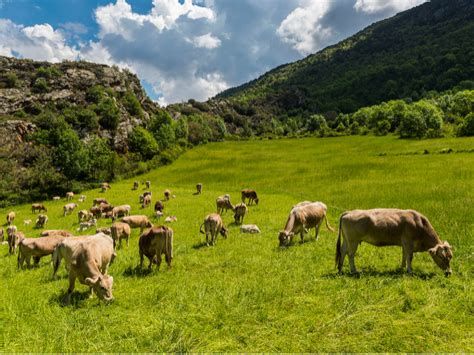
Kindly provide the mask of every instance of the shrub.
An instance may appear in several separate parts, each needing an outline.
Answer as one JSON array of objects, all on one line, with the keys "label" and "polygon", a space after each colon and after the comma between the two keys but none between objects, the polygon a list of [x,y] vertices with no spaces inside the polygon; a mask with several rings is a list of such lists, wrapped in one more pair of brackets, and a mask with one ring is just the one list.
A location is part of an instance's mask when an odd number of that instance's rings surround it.
[{"label": "shrub", "polygon": [[45,78],[41,77],[37,79],[36,79],[33,85],[33,91],[39,93],[44,93],[49,91],[50,89],[47,82]]},{"label": "shrub", "polygon": [[389,131],[391,126],[389,121],[387,120],[381,120],[376,123],[376,131],[377,135],[387,135]]},{"label": "shrub", "polygon": [[8,88],[12,88],[16,87],[18,79],[15,73],[13,72],[6,74],[6,84]]},{"label": "shrub", "polygon": [[465,117],[464,121],[460,126],[458,131],[458,135],[461,136],[474,136],[474,113],[472,112]]},{"label": "shrub", "polygon": [[150,159],[159,152],[159,147],[157,142],[151,133],[142,127],[137,126],[139,127],[135,127],[128,137],[130,149],[132,152],[136,152],[140,154],[146,160]]},{"label": "shrub", "polygon": [[99,120],[100,125],[104,128],[114,130],[118,127],[119,121],[119,110],[116,105],[112,98],[107,97],[107,98],[102,99],[96,107],[96,111],[100,117]]},{"label": "shrub", "polygon": [[86,94],[86,99],[90,102],[98,104],[105,96],[104,88],[100,85],[96,85],[90,88],[89,88]]},{"label": "shrub", "polygon": [[143,117],[143,110],[141,105],[134,93],[130,91],[127,91],[122,100],[125,108],[131,115],[139,117]]},{"label": "shrub", "polygon": [[399,131],[400,137],[405,138],[414,138],[412,137],[420,138],[424,137],[427,131],[426,123],[421,113],[417,110],[410,109],[406,112],[401,121],[400,127]]}]

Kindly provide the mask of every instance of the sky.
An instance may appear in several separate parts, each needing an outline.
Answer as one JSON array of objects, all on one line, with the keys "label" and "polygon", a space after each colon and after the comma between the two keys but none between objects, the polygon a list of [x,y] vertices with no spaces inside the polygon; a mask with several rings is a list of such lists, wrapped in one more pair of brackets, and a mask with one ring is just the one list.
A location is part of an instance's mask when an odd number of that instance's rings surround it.
[{"label": "sky", "polygon": [[0,55],[58,62],[65,60],[84,60],[127,68],[137,74],[149,96],[162,105],[186,101],[191,98],[205,100],[228,88],[242,84],[259,76],[277,66],[303,58],[358,32],[370,24],[420,4],[427,0],[97,0],[0,0]]}]

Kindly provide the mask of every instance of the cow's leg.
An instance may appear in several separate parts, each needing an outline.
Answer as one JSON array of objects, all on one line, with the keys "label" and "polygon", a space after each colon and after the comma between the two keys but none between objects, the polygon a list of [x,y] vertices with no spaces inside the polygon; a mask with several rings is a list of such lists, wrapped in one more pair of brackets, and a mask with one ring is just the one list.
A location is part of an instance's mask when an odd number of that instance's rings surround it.
[{"label": "cow's leg", "polygon": [[139,265],[140,269],[142,268],[143,264],[143,258],[144,260],[143,255],[143,254],[140,250],[139,252],[140,259],[140,263]]},{"label": "cow's leg", "polygon": [[406,252],[404,247],[402,247],[402,256],[401,269],[405,269],[406,267]]},{"label": "cow's leg", "polygon": [[69,285],[66,296],[65,296],[63,300],[63,304],[68,305],[70,304],[70,299],[75,287],[75,280],[76,278],[72,272],[70,272],[69,275]]},{"label": "cow's leg", "polygon": [[154,256],[150,257],[149,258],[149,263],[148,270],[151,271],[152,269],[152,267]]},{"label": "cow's leg", "polygon": [[342,273],[342,270],[344,262],[347,252],[347,242],[344,240],[343,240],[341,248],[341,256],[338,265],[338,272],[341,273]]},{"label": "cow's leg", "polygon": [[169,268],[171,268],[171,266],[172,256],[167,252],[166,251],[165,258],[166,262]]},{"label": "cow's leg", "polygon": [[30,269],[31,267],[31,262],[30,264],[31,258],[31,256],[27,256],[26,259],[27,268]]},{"label": "cow's leg", "polygon": [[358,247],[358,243],[347,243],[347,253],[348,255],[351,272],[352,273],[354,274],[358,272],[357,271],[354,260],[355,255]]},{"label": "cow's leg", "polygon": [[23,254],[23,253],[20,252],[18,256],[18,269],[22,269],[22,268],[25,258]]},{"label": "cow's leg", "polygon": [[159,271],[160,267],[162,261],[161,250],[159,253],[158,252],[156,256],[157,260],[157,268]]},{"label": "cow's leg", "polygon": [[315,228],[315,240],[318,241],[320,228],[321,224],[318,224]]},{"label": "cow's leg", "polygon": [[[404,255],[404,258],[406,262],[407,272],[412,275],[412,267],[411,265],[413,257],[413,242],[410,240],[406,240],[402,239],[402,247]],[[402,266],[404,266],[403,259],[402,260]]]}]

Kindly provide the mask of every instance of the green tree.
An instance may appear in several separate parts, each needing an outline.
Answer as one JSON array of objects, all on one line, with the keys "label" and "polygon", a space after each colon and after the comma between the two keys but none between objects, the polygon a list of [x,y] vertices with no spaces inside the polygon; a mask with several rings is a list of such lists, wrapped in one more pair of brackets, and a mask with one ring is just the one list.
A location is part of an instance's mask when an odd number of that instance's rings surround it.
[{"label": "green tree", "polygon": [[58,142],[55,151],[55,163],[61,170],[68,180],[68,182],[74,179],[78,179],[88,170],[89,160],[86,152],[82,143],[74,130],[68,128],[62,132],[62,133],[58,138]]},{"label": "green tree", "polygon": [[458,133],[459,136],[474,136],[474,113],[472,112],[465,117],[464,122],[460,125]]},{"label": "green tree", "polygon": [[118,126],[119,122],[119,110],[114,100],[110,97],[106,97],[100,101],[96,108],[97,113],[100,117],[99,122],[102,127],[106,129],[116,130]]},{"label": "green tree", "polygon": [[113,175],[113,168],[114,152],[110,148],[108,143],[106,139],[100,138],[94,135],[88,142],[86,146],[87,155],[90,163],[89,166],[89,176],[96,180],[109,180]]},{"label": "green tree", "polygon": [[134,116],[141,117],[143,117],[143,110],[141,105],[134,93],[131,91],[127,91],[123,98],[123,102],[124,106],[129,113]]},{"label": "green tree", "polygon": [[399,131],[400,137],[405,138],[414,138],[412,137],[420,138],[424,137],[427,131],[427,128],[425,120],[422,115],[421,112],[410,107],[405,113],[403,117],[401,122]]},{"label": "green tree", "polygon": [[159,147],[157,142],[151,133],[142,127],[138,126],[133,129],[128,138],[131,151],[139,153],[142,157],[142,158],[147,160],[150,159],[159,152]]}]

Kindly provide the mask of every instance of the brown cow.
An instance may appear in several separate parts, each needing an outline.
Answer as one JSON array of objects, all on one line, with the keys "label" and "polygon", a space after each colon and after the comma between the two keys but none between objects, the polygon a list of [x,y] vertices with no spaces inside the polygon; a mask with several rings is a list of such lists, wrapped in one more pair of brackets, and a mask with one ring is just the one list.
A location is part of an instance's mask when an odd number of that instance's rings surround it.
[{"label": "brown cow", "polygon": [[156,212],[160,211],[158,212],[163,212],[164,207],[164,203],[163,205],[162,201],[158,200],[155,204],[154,207],[154,211]]},{"label": "brown cow", "polygon": [[203,187],[202,183],[198,183],[196,186],[197,193],[195,194],[201,194],[202,192],[202,187]]},{"label": "brown cow", "polygon": [[[205,234],[206,236],[206,244],[209,245],[209,233],[211,236],[211,245],[215,245],[217,240],[217,236],[219,233],[225,238],[227,238],[228,231],[224,224],[220,215],[216,213],[211,213],[205,217],[203,224],[201,224],[200,229],[200,233]],[[203,225],[204,226],[205,233],[202,229]]]},{"label": "brown cow", "polygon": [[[351,272],[356,274],[357,270],[354,261],[355,254],[360,243],[365,242],[377,246],[397,245],[402,247],[402,268],[406,267],[408,273],[412,274],[412,261],[414,252],[428,251],[435,262],[448,276],[452,273],[450,262],[453,256],[450,245],[446,242],[441,241],[428,219],[420,213],[414,210],[386,209],[374,209],[370,210],[356,210],[344,212],[340,218],[339,234],[336,247],[336,262],[339,272],[341,272],[346,254],[348,254]],[[341,248],[341,237],[344,239]]]},{"label": "brown cow", "polygon": [[148,191],[145,191],[144,193],[139,196],[139,203],[142,204],[146,196],[150,196],[150,197],[152,196],[152,192]]},{"label": "brown cow", "polygon": [[112,212],[114,206],[110,204],[102,202],[103,203],[100,203],[98,207],[99,207],[102,213]]},{"label": "brown cow", "polygon": [[22,268],[25,260],[28,268],[30,268],[30,261],[33,256],[35,265],[36,266],[39,262],[41,257],[51,255],[59,243],[61,243],[64,238],[62,237],[41,237],[39,238],[26,238],[22,240],[19,244],[18,263],[18,268]]},{"label": "brown cow", "polygon": [[54,267],[53,278],[56,273],[60,265],[61,259],[64,258],[66,263],[66,268],[69,272],[69,286],[66,297],[63,302],[69,304],[71,295],[74,289],[76,277],[83,284],[91,287],[91,294],[94,290],[99,298],[107,302],[113,300],[112,290],[113,282],[113,277],[106,274],[108,267],[113,261],[116,256],[114,249],[112,238],[102,233],[91,236],[66,238],[62,241],[53,252],[53,265]]},{"label": "brown cow", "polygon": [[82,222],[83,221],[87,221],[94,217],[93,213],[89,211],[85,210],[80,210],[78,213],[78,223]]},{"label": "brown cow", "polygon": [[248,210],[248,209],[245,203],[244,204],[243,202],[236,205],[235,204],[234,211],[234,220],[236,224],[241,224],[243,223],[243,219]]},{"label": "brown cow", "polygon": [[111,212],[112,212],[112,219],[114,220],[118,217],[128,216],[130,215],[131,207],[130,205],[121,205],[113,208]]},{"label": "brown cow", "polygon": [[10,225],[7,229],[8,240],[9,250],[9,254],[14,254],[16,253],[16,249],[18,245],[24,237],[24,235],[22,232],[18,232],[16,226]]},{"label": "brown cow", "polygon": [[67,201],[72,200],[74,196],[74,192],[67,192],[66,195],[66,199]]},{"label": "brown cow", "polygon": [[89,211],[94,217],[95,218],[99,219],[102,215],[102,212],[99,206],[94,206],[90,208]]},{"label": "brown cow", "polygon": [[139,182],[137,181],[136,180],[133,184],[133,186],[132,190],[137,190],[139,186]]},{"label": "brown cow", "polygon": [[147,181],[145,182],[146,188],[146,189],[150,189],[151,185],[151,181]]},{"label": "brown cow", "polygon": [[167,188],[164,192],[164,197],[165,201],[166,201],[170,200],[171,196],[171,191],[168,189]]},{"label": "brown cow", "polygon": [[38,228],[44,228],[45,225],[48,221],[48,216],[44,214],[39,214],[37,218],[35,223],[35,227]]},{"label": "brown cow", "polygon": [[105,204],[109,204],[107,200],[104,198],[96,198],[94,199],[93,200],[93,206],[97,206],[103,203]]},{"label": "brown cow", "polygon": [[7,214],[6,218],[8,225],[11,225],[14,220],[16,216],[15,212],[12,211]]},{"label": "brown cow", "polygon": [[121,221],[130,225],[131,228],[140,228],[140,233],[142,233],[144,228],[150,228],[154,225],[150,222],[147,216],[143,215],[131,215],[133,216],[129,216],[123,217]]},{"label": "brown cow", "polygon": [[67,214],[71,214],[73,211],[77,206],[77,204],[75,203],[70,203],[63,206],[63,210],[64,214],[62,215],[66,216]]},{"label": "brown cow", "polygon": [[40,233],[41,238],[42,237],[70,237],[74,235],[70,232],[66,230],[46,230]]},{"label": "brown cow", "polygon": [[222,195],[224,196],[219,196],[216,200],[217,213],[223,215],[221,214],[225,211],[226,213],[228,209],[233,210],[234,208],[230,200],[230,196],[228,195]]},{"label": "brown cow", "polygon": [[31,207],[32,213],[41,212],[47,212],[47,208],[41,203],[33,203]]},{"label": "brown cow", "polygon": [[144,208],[148,207],[151,203],[151,197],[150,195],[146,195],[143,199],[143,201],[141,207]]},{"label": "brown cow", "polygon": [[297,205],[291,210],[284,230],[279,232],[279,236],[280,246],[289,245],[292,240],[294,235],[299,233],[301,237],[301,242],[304,242],[304,234],[311,228],[315,228],[315,237],[317,241],[318,239],[320,227],[324,219],[326,223],[326,227],[331,231],[335,230],[329,226],[326,214],[327,206],[321,202],[316,202],[308,203],[304,202]]},{"label": "brown cow", "polygon": [[131,233],[131,229],[129,224],[121,222],[114,222],[110,228],[111,232],[111,235],[114,241],[114,246],[117,246],[117,241],[118,243],[119,248],[121,248],[122,244],[122,239],[126,239],[127,243],[127,248],[129,245],[129,240]]},{"label": "brown cow", "polygon": [[154,261],[157,265],[158,270],[162,260],[162,254],[165,254],[165,260],[170,268],[173,256],[173,231],[170,227],[164,226],[158,226],[147,230],[140,236],[139,243],[140,269],[143,265],[143,256],[145,255],[149,260],[149,270],[151,270]]},{"label": "brown cow", "polygon": [[243,189],[241,192],[242,201],[244,204],[246,199],[248,199],[249,200],[248,205],[251,205],[254,200],[257,206],[259,202],[259,200],[256,191],[251,189]]}]

